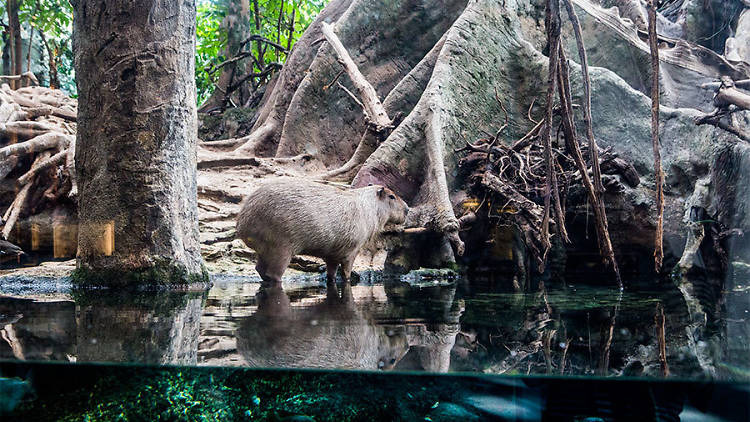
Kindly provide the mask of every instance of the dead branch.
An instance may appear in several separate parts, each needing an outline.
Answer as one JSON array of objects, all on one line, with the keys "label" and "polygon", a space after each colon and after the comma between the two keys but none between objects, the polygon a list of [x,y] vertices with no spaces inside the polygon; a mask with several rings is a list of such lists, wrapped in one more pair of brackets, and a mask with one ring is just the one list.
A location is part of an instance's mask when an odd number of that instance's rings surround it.
[{"label": "dead branch", "polygon": [[25,185],[31,182],[36,174],[48,168],[53,166],[57,166],[61,165],[65,163],[68,155],[68,150],[64,150],[59,152],[53,156],[46,159],[40,162],[35,166],[34,166],[26,173],[17,179],[17,184],[21,185]]},{"label": "dead branch", "polygon": [[728,76],[723,76],[722,79],[721,85],[714,99],[714,104],[720,108],[727,107],[733,105],[744,110],[750,110],[750,95],[737,88],[737,84]]},{"label": "dead branch", "polygon": [[[20,191],[11,205],[8,209],[3,217],[5,223],[3,227],[2,236],[4,240],[7,240],[10,233],[15,224],[24,205],[31,189],[31,185],[27,183]],[[42,162],[49,158],[50,153],[46,151],[38,155],[31,167],[33,170]]]},{"label": "dead branch", "polygon": [[64,148],[68,146],[71,141],[71,136],[55,132],[51,132],[42,134],[27,141],[14,144],[8,145],[0,149],[0,160],[12,155],[23,154],[27,154],[54,148]]},{"label": "dead branch", "polygon": [[0,81],[14,81],[25,80],[29,82],[34,85],[39,85],[39,81],[33,73],[29,71],[19,75],[4,75],[0,76]]},{"label": "dead branch", "polygon": [[659,140],[659,56],[656,29],[656,4],[655,0],[649,0],[647,8],[649,21],[648,25],[650,52],[651,50],[651,98],[652,102],[651,111],[652,142],[654,158],[656,194],[657,218],[657,224],[655,236],[655,247],[654,251],[655,265],[655,269],[657,273],[661,271],[664,253],[663,248],[663,213],[664,207],[663,184],[664,177],[662,167]]},{"label": "dead branch", "polygon": [[[718,82],[705,83],[701,85],[701,89],[717,91],[722,87],[722,81]],[[740,88],[746,89],[750,89],[750,79],[746,79],[742,80],[734,81],[735,87]]]},{"label": "dead branch", "polygon": [[604,190],[601,179],[601,173],[596,142],[593,131],[591,112],[591,93],[590,80],[588,72],[588,63],[580,23],[573,7],[571,0],[563,0],[574,30],[579,55],[582,74],[584,95],[583,102],[584,123],[589,144],[589,152],[593,175],[594,198],[597,202],[592,202],[595,216],[597,231],[597,237],[601,254],[612,267],[617,279],[619,286],[622,290],[622,283],[617,263],[615,257],[609,233],[605,207],[602,197]]},{"label": "dead branch", "polygon": [[334,32],[332,25],[324,22],[321,27],[321,29],[326,39],[337,55],[344,68],[358,92],[364,107],[366,120],[379,131],[392,127],[392,122],[379,99],[375,90],[372,86],[361,73],[343,45]]},{"label": "dead branch", "polygon": [[721,120],[722,116],[723,117],[729,114],[727,113],[723,113],[718,111],[716,112],[699,117],[695,119],[696,125],[710,124],[720,128],[733,134],[739,138],[745,141],[750,142],[750,135],[745,133],[738,128]]},{"label": "dead branch", "polygon": [[[32,86],[11,90],[6,83],[0,86],[0,181],[19,170],[22,176],[10,181],[9,186],[16,185],[19,189],[4,215],[5,224],[2,233],[4,237],[10,236],[13,228],[21,217],[27,214],[34,214],[44,209],[46,204],[55,203],[63,198],[76,194],[74,159],[75,141],[76,101],[67,97],[62,91],[38,86]],[[30,166],[28,160],[20,160],[25,155],[33,155]],[[42,173],[57,165],[59,171]],[[37,177],[43,173],[46,177]]]}]

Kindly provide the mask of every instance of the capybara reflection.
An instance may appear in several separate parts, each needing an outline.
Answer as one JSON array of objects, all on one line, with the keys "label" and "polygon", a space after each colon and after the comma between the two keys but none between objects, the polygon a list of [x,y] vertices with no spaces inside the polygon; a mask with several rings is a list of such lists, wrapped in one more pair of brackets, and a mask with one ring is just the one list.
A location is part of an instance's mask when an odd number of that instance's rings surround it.
[{"label": "capybara reflection", "polygon": [[258,367],[311,368],[330,368],[380,370],[392,369],[409,350],[406,333],[397,327],[376,324],[369,313],[359,308],[354,302],[349,284],[345,282],[341,287],[341,297],[336,294],[336,285],[329,285],[327,300],[306,306],[292,307],[288,296],[280,287],[261,288],[257,295],[258,311],[241,322],[236,332],[237,348],[248,366]]},{"label": "capybara reflection", "polygon": [[264,183],[248,196],[238,216],[237,227],[237,236],[257,252],[258,258],[256,269],[266,285],[280,285],[282,276],[294,255],[303,254],[322,258],[326,262],[329,283],[334,281],[337,268],[341,264],[342,277],[348,282],[354,260],[364,245],[375,235],[382,232],[387,223],[400,224],[404,222],[408,211],[407,204],[389,189],[381,186],[370,186],[354,189],[346,189],[302,179],[288,178],[279,178]]}]

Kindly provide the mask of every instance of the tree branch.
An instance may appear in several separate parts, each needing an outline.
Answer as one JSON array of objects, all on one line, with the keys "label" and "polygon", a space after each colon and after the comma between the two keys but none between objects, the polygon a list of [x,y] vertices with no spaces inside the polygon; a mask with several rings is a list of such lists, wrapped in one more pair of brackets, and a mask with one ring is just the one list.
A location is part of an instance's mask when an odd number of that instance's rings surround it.
[{"label": "tree branch", "polygon": [[334,50],[360,96],[364,107],[366,120],[371,124],[379,131],[392,127],[392,122],[379,99],[375,90],[372,86],[361,73],[356,65],[341,42],[335,34],[331,25],[327,23],[322,22],[321,29],[326,39]]}]

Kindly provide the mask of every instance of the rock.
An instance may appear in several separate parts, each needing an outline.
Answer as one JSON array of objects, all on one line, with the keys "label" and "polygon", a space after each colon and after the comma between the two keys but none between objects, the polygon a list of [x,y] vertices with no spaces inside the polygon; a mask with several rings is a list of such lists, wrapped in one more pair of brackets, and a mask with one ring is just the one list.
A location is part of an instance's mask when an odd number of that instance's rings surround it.
[{"label": "rock", "polygon": [[433,422],[465,421],[476,421],[481,420],[479,415],[470,411],[464,407],[457,404],[445,402],[440,402],[436,407],[432,409],[428,415],[429,419]]},{"label": "rock", "polygon": [[465,398],[462,402],[470,408],[475,409],[485,415],[503,420],[526,421],[536,421],[541,420],[541,403],[539,403],[540,397],[535,400],[528,398],[515,398],[510,399],[499,396],[483,395],[473,395]]}]

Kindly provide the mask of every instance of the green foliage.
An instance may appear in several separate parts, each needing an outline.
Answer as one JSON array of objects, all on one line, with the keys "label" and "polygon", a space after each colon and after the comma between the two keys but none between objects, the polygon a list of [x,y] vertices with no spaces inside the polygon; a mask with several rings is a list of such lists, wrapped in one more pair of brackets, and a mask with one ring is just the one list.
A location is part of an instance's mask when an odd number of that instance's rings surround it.
[{"label": "green foliage", "polygon": [[[21,3],[19,10],[19,19],[22,25],[26,29],[24,37],[28,39],[30,30],[35,31],[33,39],[44,51],[45,58],[49,61],[47,47],[54,57],[57,68],[60,86],[58,87],[75,97],[76,91],[71,42],[72,26],[72,7],[68,0],[39,0],[31,1],[27,0]],[[44,46],[38,31],[42,31],[48,45]],[[49,82],[47,75],[39,75],[41,80]]]},{"label": "green foliage", "polygon": [[[230,3],[240,0],[199,0],[197,10],[196,82],[199,105],[212,94],[220,71],[210,72],[215,66],[239,53],[239,51],[226,51],[228,39],[227,29],[222,23],[227,15]],[[245,39],[251,35],[259,35],[284,47],[292,46],[326,4],[328,0],[250,0],[249,26],[250,32],[239,38]],[[251,54],[256,60],[246,59],[254,64],[247,72],[260,73],[269,63],[284,63],[288,54],[263,43],[250,42],[243,49]],[[294,15],[294,28],[290,35],[289,28],[292,21]],[[259,27],[256,27],[256,3]]]},{"label": "green foliage", "polygon": [[197,6],[196,46],[195,67],[195,73],[197,92],[197,103],[201,104],[213,91],[215,83],[219,72],[209,73],[208,69],[221,57],[221,53],[227,42],[227,33],[220,27],[225,15],[225,8],[219,7],[216,2],[206,1],[200,1]]},{"label": "green foliage", "polygon": [[[68,0],[26,0],[21,3],[19,14],[24,39],[29,39],[29,30],[42,31],[47,43],[46,48],[38,32],[34,32],[33,43],[44,50],[45,66],[49,68],[48,49],[53,55],[61,89],[76,97],[76,91],[71,38],[73,17],[72,8]],[[197,0],[196,42],[196,61],[195,74],[197,90],[197,103],[201,103],[212,94],[220,71],[208,72],[223,61],[233,56],[239,52],[226,52],[228,37],[224,22],[230,3],[240,0]],[[250,0],[249,33],[240,36],[244,39],[254,34],[262,36],[283,46],[292,45],[300,36],[326,4],[326,0]],[[286,58],[286,53],[260,43],[262,54],[258,51],[259,43],[250,43],[245,47],[264,66],[274,62],[283,63]],[[45,85],[49,85],[49,75],[37,75]],[[259,29],[255,27],[255,3],[258,7]],[[5,17],[5,2],[0,2],[0,16]],[[255,63],[248,71],[259,72],[263,69]],[[290,39],[289,26],[291,21],[294,14],[294,26]],[[279,28],[279,13],[282,18]]]}]

